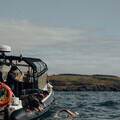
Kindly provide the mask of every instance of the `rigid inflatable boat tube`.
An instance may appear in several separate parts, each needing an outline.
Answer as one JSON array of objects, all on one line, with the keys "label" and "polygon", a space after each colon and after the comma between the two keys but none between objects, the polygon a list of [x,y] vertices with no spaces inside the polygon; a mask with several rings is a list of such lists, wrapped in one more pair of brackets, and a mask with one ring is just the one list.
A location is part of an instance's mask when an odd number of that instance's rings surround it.
[{"label": "rigid inflatable boat tube", "polygon": [[12,92],[10,88],[10,87],[5,84],[1,82],[0,83],[0,89],[4,89],[3,88],[7,91],[8,97],[5,101],[0,101],[0,106],[4,106],[10,103],[11,101],[12,96]]}]

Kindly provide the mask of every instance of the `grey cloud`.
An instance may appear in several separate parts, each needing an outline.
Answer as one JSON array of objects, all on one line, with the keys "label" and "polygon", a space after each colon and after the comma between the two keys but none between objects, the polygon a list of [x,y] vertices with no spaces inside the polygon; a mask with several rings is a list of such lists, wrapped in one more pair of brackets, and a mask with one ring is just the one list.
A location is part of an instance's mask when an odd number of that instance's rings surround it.
[{"label": "grey cloud", "polygon": [[116,37],[112,36],[109,36],[104,34],[105,30],[102,28],[90,28],[86,29],[72,28],[63,28],[55,26],[45,25],[38,24],[37,22],[28,20],[21,20],[21,21],[13,19],[14,20],[7,20],[3,19],[5,20],[0,20],[0,44],[7,44],[11,46],[13,50],[12,54],[17,54],[19,55],[21,47],[24,55],[38,57],[39,57],[45,61],[48,65],[50,74],[61,73],[70,73],[91,74],[112,74],[119,75],[120,67],[119,69],[120,52],[119,54],[120,48],[120,39]]}]

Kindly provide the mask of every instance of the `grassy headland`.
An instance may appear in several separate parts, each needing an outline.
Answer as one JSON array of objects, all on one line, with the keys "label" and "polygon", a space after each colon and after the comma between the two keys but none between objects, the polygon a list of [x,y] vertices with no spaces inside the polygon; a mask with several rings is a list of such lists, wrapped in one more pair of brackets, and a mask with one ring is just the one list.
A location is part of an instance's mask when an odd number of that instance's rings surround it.
[{"label": "grassy headland", "polygon": [[61,74],[59,75],[54,75],[50,76],[50,80],[53,86],[54,86],[54,90],[63,91],[120,91],[120,77],[108,75],[87,75],[71,74]]}]

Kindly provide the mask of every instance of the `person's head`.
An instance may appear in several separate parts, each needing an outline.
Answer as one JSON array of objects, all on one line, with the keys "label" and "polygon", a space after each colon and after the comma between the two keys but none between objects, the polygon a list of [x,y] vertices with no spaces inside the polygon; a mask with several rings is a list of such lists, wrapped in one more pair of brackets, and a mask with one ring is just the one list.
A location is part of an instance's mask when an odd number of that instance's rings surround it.
[{"label": "person's head", "polygon": [[17,70],[17,67],[16,66],[12,66],[10,70],[12,73],[16,74]]},{"label": "person's head", "polygon": [[41,102],[44,98],[44,95],[42,94],[41,95],[40,93],[39,98]]},{"label": "person's head", "polygon": [[49,95],[49,92],[47,91],[43,91],[44,98],[45,97]]}]

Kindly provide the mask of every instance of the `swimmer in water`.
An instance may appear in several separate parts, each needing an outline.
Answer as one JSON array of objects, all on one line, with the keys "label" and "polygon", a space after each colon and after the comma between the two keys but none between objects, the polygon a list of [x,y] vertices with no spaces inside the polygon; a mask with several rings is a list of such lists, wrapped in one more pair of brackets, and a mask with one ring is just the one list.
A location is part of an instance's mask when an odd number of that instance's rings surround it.
[{"label": "swimmer in water", "polygon": [[70,116],[69,115],[68,119],[77,118],[78,116],[78,114],[76,113],[74,113],[67,109],[62,109],[58,111],[61,112],[67,112]]}]

